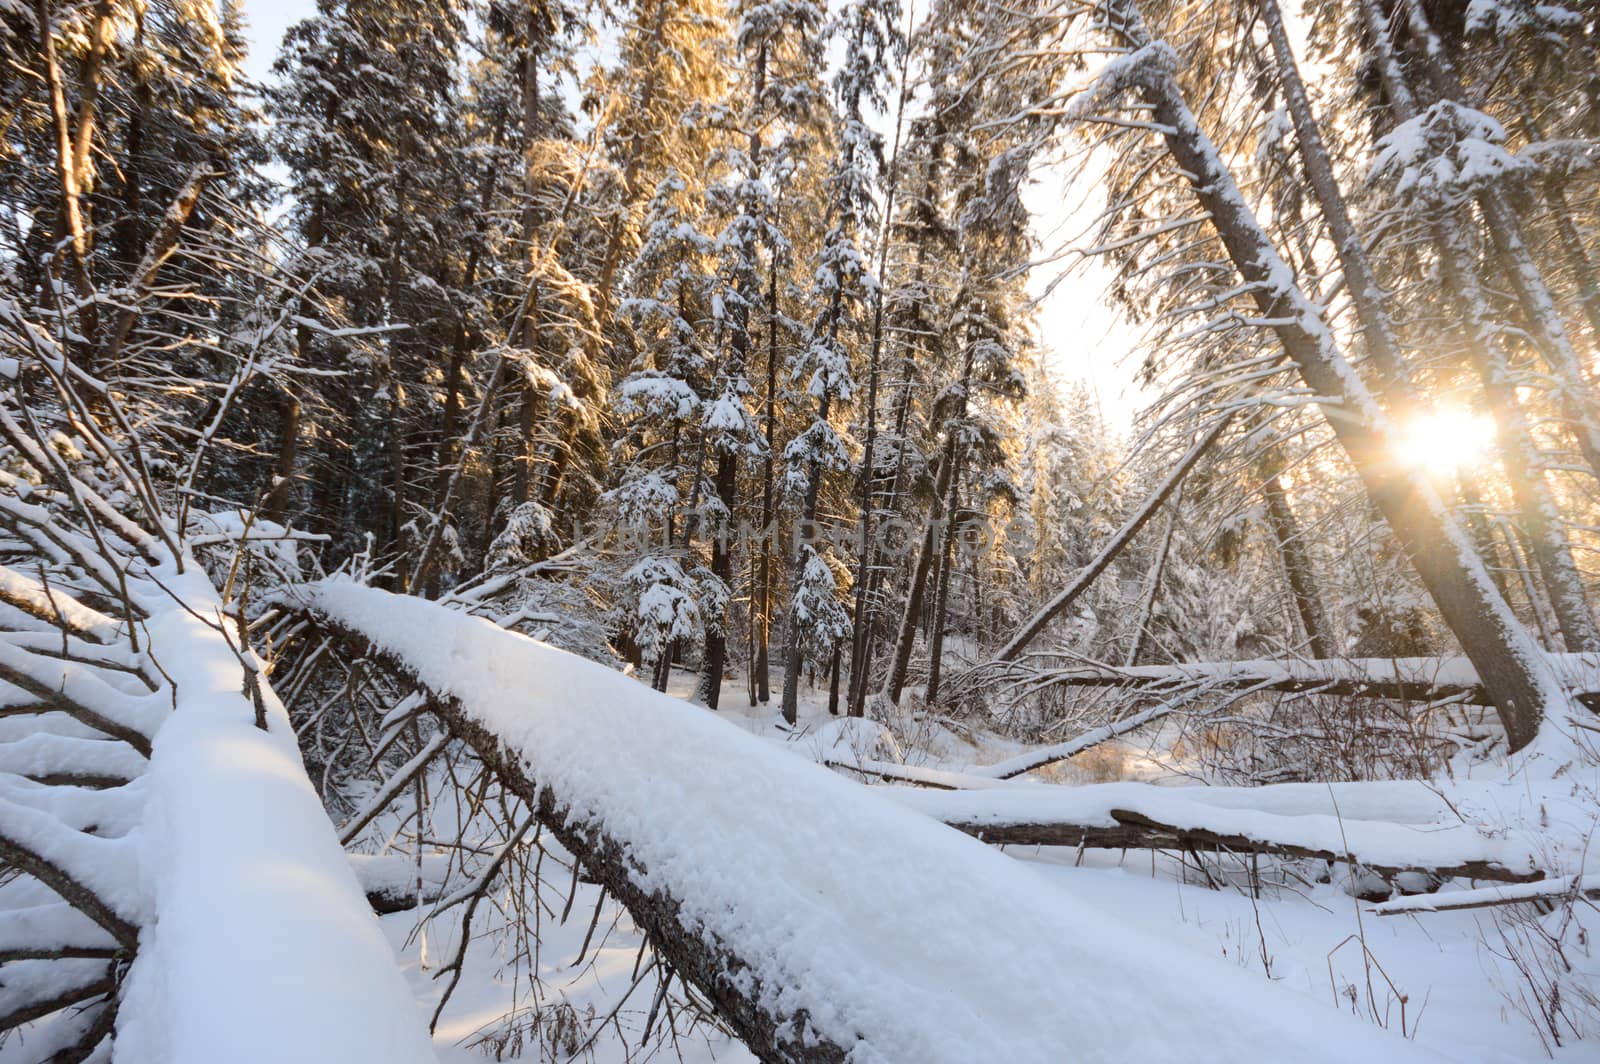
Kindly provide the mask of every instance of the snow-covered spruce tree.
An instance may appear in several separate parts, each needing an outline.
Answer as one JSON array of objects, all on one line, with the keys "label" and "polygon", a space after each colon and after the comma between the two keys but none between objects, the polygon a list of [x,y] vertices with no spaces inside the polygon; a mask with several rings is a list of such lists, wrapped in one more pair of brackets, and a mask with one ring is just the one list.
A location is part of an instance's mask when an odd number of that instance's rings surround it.
[{"label": "snow-covered spruce tree", "polygon": [[726,96],[728,72],[719,61],[717,43],[728,33],[725,9],[713,0],[636,0],[617,10],[619,53],[615,68],[596,72],[589,90],[601,100],[600,122],[604,124],[607,156],[615,170],[620,192],[611,217],[604,222],[605,234],[595,283],[596,315],[602,329],[608,328],[613,309],[619,306],[619,277],[645,237],[649,222],[639,214],[647,206],[654,188],[671,170],[686,175],[702,173],[717,131],[709,120],[709,104]]},{"label": "snow-covered spruce tree", "polygon": [[[748,408],[750,394],[749,365],[757,343],[758,316],[767,304],[762,295],[769,273],[775,277],[779,261],[786,256],[789,244],[777,224],[778,206],[774,188],[760,177],[762,136],[759,125],[748,137],[748,149],[730,145],[725,151],[727,168],[722,180],[707,189],[708,216],[724,221],[715,241],[718,258],[712,293],[718,384],[715,396],[703,407],[702,441],[715,460],[710,492],[696,495],[696,509],[704,498],[712,523],[713,574],[726,585],[731,585],[731,546],[727,533],[734,519],[741,445],[752,445],[763,454],[771,434],[771,409],[766,437],[754,434]],[[719,704],[723,662],[715,658],[716,645],[709,645],[702,665],[701,694],[708,707]],[[708,627],[708,638],[726,649],[726,617],[721,625]],[[756,629],[764,624],[760,599],[752,595],[751,624]],[[754,629],[749,642],[753,653],[758,642]],[[752,661],[751,680],[753,685],[759,669]],[[763,269],[763,250],[771,263]],[[768,323],[775,339],[776,323]]]},{"label": "snow-covered spruce tree", "polygon": [[850,714],[862,715],[877,672],[876,648],[885,637],[892,638],[897,611],[893,603],[902,581],[901,563],[916,540],[917,509],[930,491],[931,452],[937,447],[929,428],[931,382],[946,363],[944,319],[954,282],[950,272],[954,230],[946,218],[943,201],[946,169],[944,124],[936,111],[907,118],[908,135],[897,157],[899,194],[886,230],[888,265],[883,284],[884,349],[880,354],[882,425],[872,436],[865,504],[879,532],[872,536],[858,578],[866,613],[852,619],[858,647],[853,647]]},{"label": "snow-covered spruce tree", "polygon": [[[448,536],[460,543],[468,573],[482,563],[502,569],[513,555],[494,548],[501,538],[524,539],[518,530],[548,526],[551,534],[536,553],[517,552],[524,565],[541,563],[554,543],[568,538],[604,484],[599,478],[605,457],[595,414],[609,378],[592,306],[592,247],[606,196],[595,192],[607,170],[592,158],[596,146],[575,144],[574,120],[554,83],[570,69],[574,22],[563,6],[486,4],[481,11],[482,36],[461,91],[467,139],[460,145],[458,208],[466,217],[457,278],[448,292],[453,308],[432,488],[433,505],[414,516],[412,539],[422,541],[418,566],[426,569],[430,594],[437,582],[439,547]],[[552,495],[573,488],[573,507],[559,506]]]},{"label": "snow-covered spruce tree", "polygon": [[[622,176],[625,184],[644,167],[667,167],[676,190],[659,187],[644,226],[645,245],[623,283],[630,290],[661,273],[645,261],[660,240],[673,239],[679,280],[647,302],[627,297],[621,308],[632,321],[647,304],[661,321],[676,313],[676,343],[696,349],[692,366],[682,358],[658,371],[685,384],[675,420],[656,418],[659,424],[671,423],[671,453],[682,474],[672,480],[685,516],[680,530],[671,519],[662,531],[668,544],[681,532],[684,551],[698,550],[697,539],[709,554],[708,564],[692,566],[691,575],[702,594],[704,642],[697,695],[709,708],[718,706],[727,656],[727,611],[733,582],[731,528],[737,498],[740,457],[760,452],[760,438],[748,406],[751,387],[746,375],[751,346],[752,296],[760,287],[759,258],[762,245],[783,242],[771,224],[776,209],[765,186],[748,178],[751,157],[724,141],[726,114],[710,103],[728,92],[727,76],[717,71],[712,37],[724,24],[696,7],[662,6],[643,15],[650,37],[638,42],[623,80],[667,121],[660,128],[646,128],[634,118],[623,120],[622,130],[634,129],[623,146]],[[669,39],[683,54],[684,69],[661,70],[657,45]],[[659,392],[662,384],[632,376],[622,390]],[[692,188],[678,176],[678,164],[700,176]],[[606,243],[609,256],[625,234],[614,228]],[[700,231],[721,225],[714,238]],[[663,225],[663,211],[670,209],[673,221]],[[673,195],[671,208],[664,207],[666,191]]]},{"label": "snow-covered spruce tree", "polygon": [[972,77],[982,69],[982,59],[1001,38],[1027,39],[1032,28],[1003,19],[993,24],[965,5],[951,4],[937,9],[926,40],[930,53],[930,108],[939,117],[929,131],[938,136],[943,175],[939,184],[948,230],[944,267],[955,288],[945,318],[934,324],[943,335],[938,347],[950,361],[928,395],[929,428],[937,450],[926,519],[911,568],[884,690],[896,704],[907,683],[917,630],[927,608],[930,688],[936,696],[940,669],[933,653],[942,656],[944,619],[941,600],[948,604],[949,565],[963,520],[963,483],[968,477],[983,493],[1013,496],[996,417],[1023,393],[1022,349],[1026,346],[1027,321],[1019,312],[1030,238],[1020,192],[1032,157],[1033,135],[1026,123],[1008,126],[998,135],[975,131],[987,116],[1015,115],[1018,101],[1033,98],[1032,78],[1018,77],[1006,83]]},{"label": "snow-covered spruce tree", "polygon": [[727,657],[729,615],[733,578],[733,533],[741,459],[762,455],[766,445],[749,402],[753,391],[747,374],[751,316],[739,278],[755,245],[748,229],[752,215],[741,213],[732,223],[744,232],[725,245],[716,298],[712,302],[717,355],[698,423],[699,455],[709,455],[715,462],[709,485],[701,485],[701,459],[696,458],[692,533],[704,536],[710,547],[709,569],[696,571],[706,595],[705,626],[706,637],[697,696],[710,708],[717,708]]},{"label": "snow-covered spruce tree", "polygon": [[[698,493],[684,478],[695,474],[690,461],[699,421],[711,387],[713,332],[711,297],[714,239],[700,231],[689,209],[697,198],[674,171],[658,184],[645,220],[643,245],[629,269],[619,314],[629,325],[629,345],[635,349],[634,370],[617,385],[612,408],[628,420],[634,458],[624,480],[640,476],[640,467],[663,470],[661,476],[676,494]],[[668,522],[667,540],[675,538],[676,520]]]},{"label": "snow-covered spruce tree", "polygon": [[596,416],[609,382],[597,340],[590,242],[594,238],[588,152],[575,138],[566,106],[555,80],[568,69],[582,23],[574,11],[561,3],[516,4],[495,0],[488,7],[488,59],[483,68],[485,78],[501,78],[514,88],[521,159],[518,181],[508,182],[507,191],[518,222],[507,249],[515,256],[506,264],[509,304],[508,350],[512,353],[513,380],[517,407],[510,506],[536,501],[558,511],[561,494],[572,489],[579,499],[591,499],[601,485],[597,467],[605,459]]},{"label": "snow-covered spruce tree", "polygon": [[[931,574],[932,610],[928,628],[928,669],[924,695],[931,705],[939,701],[952,584],[965,578],[971,601],[980,602],[983,579],[975,566],[992,564],[993,556],[976,550],[1005,519],[1018,500],[1014,462],[1018,455],[1014,440],[1018,422],[1011,404],[1022,395],[1023,371],[1030,353],[1023,295],[1013,284],[1001,283],[960,308],[953,322],[970,354],[970,370],[964,357],[962,383],[936,403],[936,412],[948,412],[942,420],[947,446],[945,460],[952,463],[949,493],[941,509],[942,525]],[[967,574],[958,574],[957,565],[964,560],[974,568]]]},{"label": "snow-covered spruce tree", "polygon": [[[695,605],[698,594],[679,566],[696,531],[697,503],[704,493],[698,456],[706,446],[706,421],[714,380],[711,290],[715,248],[713,238],[699,231],[689,210],[700,202],[677,174],[670,174],[659,183],[646,218],[643,246],[628,270],[625,291],[637,286],[640,294],[623,296],[618,316],[628,324],[637,367],[618,384],[612,407],[624,420],[626,431],[612,458],[620,481],[604,498],[618,518],[621,554],[631,574],[624,579],[636,608],[657,605],[642,598],[632,573],[672,570],[679,577],[673,587]],[[642,619],[625,619],[624,635],[639,650],[655,648],[657,630]],[[675,644],[660,651],[656,682],[663,685]],[[720,634],[721,616],[707,618],[706,631]],[[650,644],[634,641],[637,625],[645,624]]]},{"label": "snow-covered spruce tree", "polygon": [[458,5],[409,6],[378,0],[322,0],[317,15],[289,30],[275,68],[280,82],[269,95],[276,155],[290,170],[296,234],[307,247],[321,297],[342,307],[353,325],[378,331],[371,343],[301,332],[299,358],[310,368],[335,375],[324,384],[316,442],[304,455],[314,512],[363,513],[365,522],[331,528],[347,551],[371,531],[399,566],[395,581],[405,587],[411,551],[411,458],[434,416],[432,352],[447,349],[455,313],[445,287],[459,280],[462,216],[450,207],[459,200],[457,66],[466,24]]},{"label": "snow-covered spruce tree", "polygon": [[895,244],[891,225],[899,204],[902,148],[905,140],[907,111],[912,93],[911,50],[904,30],[892,25],[885,60],[895,86],[893,108],[895,117],[891,153],[879,182],[882,205],[875,252],[877,280],[871,299],[871,325],[865,353],[864,386],[860,405],[862,452],[855,479],[858,528],[856,553],[858,576],[855,580],[847,708],[849,715],[862,716],[878,609],[875,560],[880,551],[877,507],[884,465],[880,443],[883,427],[880,408],[889,376],[889,305],[885,286],[889,283],[891,258]]},{"label": "snow-covered spruce tree", "polygon": [[800,640],[797,649],[786,666],[797,672],[808,663],[814,668],[831,668],[830,709],[838,713],[838,661],[841,645],[850,633],[850,619],[842,602],[838,576],[835,569],[813,544],[807,543],[799,548],[802,564],[794,579],[789,611],[790,638]]},{"label": "snow-covered spruce tree", "polygon": [[[892,654],[887,670],[891,677],[898,666],[900,635],[907,615],[920,615],[922,607],[909,601],[926,576],[918,576],[922,557],[933,549],[925,544],[933,503],[946,491],[938,477],[940,445],[934,400],[940,386],[954,373],[948,323],[959,278],[956,227],[950,218],[947,190],[949,168],[948,131],[942,112],[934,110],[913,120],[905,154],[910,186],[901,217],[893,225],[910,260],[892,273],[888,302],[890,336],[896,350],[892,421],[879,444],[894,462],[879,495],[885,526],[898,528],[892,554],[887,548],[877,564],[869,563],[869,598],[881,599],[879,611]],[[862,685],[871,682],[872,656],[870,645],[864,655]],[[926,65],[936,70],[951,57],[937,55]]]},{"label": "snow-covered spruce tree", "polygon": [[620,605],[632,642],[640,648],[643,658],[650,665],[651,685],[664,692],[668,685],[675,645],[695,639],[702,625],[697,601],[698,589],[676,560],[658,555],[647,555],[634,564],[623,577],[624,591]]},{"label": "snow-covered spruce tree", "polygon": [[[849,469],[848,445],[832,421],[854,397],[853,351],[879,281],[870,274],[868,241],[876,227],[873,190],[884,166],[882,137],[869,126],[867,115],[887,108],[887,60],[898,45],[899,6],[891,0],[853,0],[836,14],[826,32],[844,39],[844,55],[834,81],[834,154],[827,180],[827,229],[815,265],[810,299],[815,315],[804,347],[790,366],[790,376],[815,407],[807,425],[785,448],[785,493],[800,504],[795,541],[801,545],[793,558],[781,710],[788,723],[795,723],[803,646],[814,646],[828,618],[811,605],[801,611],[801,594],[816,598],[809,571],[822,563],[810,541],[825,474]],[[839,646],[829,651],[836,672]]]},{"label": "snow-covered spruce tree", "polygon": [[[712,213],[726,220],[717,240],[723,257],[717,298],[727,378],[751,380],[751,399],[761,410],[760,540],[748,561],[750,585],[749,694],[752,706],[769,698],[769,657],[773,593],[773,542],[778,514],[776,448],[784,408],[780,403],[780,368],[800,329],[789,306],[791,273],[805,240],[795,238],[818,220],[802,205],[810,161],[822,129],[820,74],[822,10],[808,0],[739,4],[728,60],[739,72],[728,98],[713,110],[730,135],[717,164],[723,179],[710,189]],[[714,483],[736,486],[736,471],[719,468]],[[717,461],[733,465],[736,455],[726,451]]]}]

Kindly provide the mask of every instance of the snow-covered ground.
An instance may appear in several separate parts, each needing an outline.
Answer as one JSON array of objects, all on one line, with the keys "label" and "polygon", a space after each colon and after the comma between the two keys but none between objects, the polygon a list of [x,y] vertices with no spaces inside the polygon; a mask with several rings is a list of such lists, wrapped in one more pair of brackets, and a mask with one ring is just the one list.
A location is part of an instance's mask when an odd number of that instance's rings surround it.
[{"label": "snow-covered ground", "polygon": [[[1332,1059],[1439,1059],[1492,1062],[1543,1059],[1547,1045],[1528,1016],[1529,987],[1508,955],[1496,909],[1381,918],[1350,895],[1339,871],[1320,883],[1313,861],[1297,864],[1298,879],[1267,870],[1260,891],[1253,890],[1245,866],[1197,868],[1192,861],[1137,852],[1014,847],[1005,852],[1016,870],[1006,883],[1033,882],[1027,904],[1058,908],[1087,940],[1060,942],[1065,971],[1078,970],[1082,1001],[1061,1003],[1062,1015],[1075,1015],[1090,1001],[1109,1013],[1095,1031],[1080,1031],[1075,1054],[1085,1059],[1194,1059],[1194,1044],[1232,1048],[1235,1060],[1261,1059],[1261,1030],[1220,1031],[1263,1009],[1278,1020],[1323,1016],[1306,1039],[1322,1043]],[[526,973],[515,968],[511,943],[480,943],[469,955],[465,978],[441,1018],[434,1041],[441,1060],[558,1059],[576,1046],[600,1061],[642,1060],[640,1033],[655,1002],[657,981],[627,914],[609,900],[601,906],[592,945],[577,964],[596,909],[598,887],[582,883],[567,907],[565,873],[553,875],[538,949],[543,1011],[530,1010]],[[797,729],[782,728],[775,708],[747,706],[742,679],[727,684],[719,717],[796,760],[815,761],[871,732],[827,717],[823,692],[806,692]],[[383,918],[422,1009],[430,1014],[440,988],[433,976],[453,948],[454,920],[437,920],[419,937],[413,912]],[[915,746],[898,751],[934,769],[958,770],[1017,752],[1011,742],[924,721],[900,729]],[[741,1061],[752,1058],[741,1045],[706,1025],[652,1051],[691,1061]],[[1100,761],[1149,779],[1160,761],[1129,745]],[[1600,966],[1586,948],[1568,955],[1580,980],[1600,981]],[[1423,817],[1426,799],[1395,794],[1395,819]],[[1554,1048],[1557,1060],[1593,1060],[1593,1042]],[[694,678],[675,673],[671,693],[687,699]],[[615,1009],[618,1020],[586,1046],[590,1029]],[[1173,986],[1122,984],[1133,970]],[[965,974],[977,999],[991,980],[976,971]],[[1576,918],[1600,929],[1592,910],[1579,903]],[[559,1003],[570,1005],[581,1022],[567,1027]],[[972,913],[969,926],[983,928],[986,914]],[[1145,1009],[1167,1010],[1154,1025]],[[1171,1038],[1188,1028],[1195,1043]],[[501,1017],[521,1009],[509,1030]],[[1174,1016],[1172,1002],[1189,1003]],[[663,1008],[655,1030],[669,1021]],[[1153,1026],[1163,1040],[1148,1042]]]}]

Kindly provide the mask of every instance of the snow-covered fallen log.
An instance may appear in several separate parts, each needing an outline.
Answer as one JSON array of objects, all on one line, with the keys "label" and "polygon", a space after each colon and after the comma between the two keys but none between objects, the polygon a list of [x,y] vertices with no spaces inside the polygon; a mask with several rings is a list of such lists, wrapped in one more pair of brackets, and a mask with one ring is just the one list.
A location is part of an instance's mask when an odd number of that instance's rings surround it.
[{"label": "snow-covered fallen log", "polygon": [[841,769],[872,779],[909,784],[941,790],[956,790],[986,788],[1003,786],[1005,781],[978,775],[854,756],[848,752],[826,755],[821,762],[829,767]]},{"label": "snow-covered fallen log", "polygon": [[1084,732],[1067,741],[1027,751],[1001,761],[968,769],[966,774],[972,777],[1001,781],[1010,780],[1042,767],[1063,761],[1144,727],[1177,711],[1182,703],[1172,701],[1163,702],[1096,728]]},{"label": "snow-covered fallen log", "polygon": [[[281,1060],[425,1061],[433,1058],[413,1001],[302,765],[294,734],[271,691],[263,686],[267,730],[257,728],[232,625],[203,574],[190,562],[184,572],[171,562],[129,577],[129,591],[142,616],[142,649],[127,656],[158,681],[157,690],[116,690],[117,675],[86,662],[37,657],[27,649],[33,632],[12,630],[0,636],[17,669],[39,684],[71,692],[79,711],[15,717],[0,750],[0,855],[35,884],[11,883],[0,901],[0,958],[9,962],[0,1025],[37,1024],[68,1007],[90,1005],[81,1024],[65,1013],[50,1030],[29,1030],[29,1038],[83,1053],[108,1034],[114,1014],[117,1058],[135,1061]],[[132,962],[124,977],[112,978],[107,961]],[[127,732],[140,742],[115,741]]]},{"label": "snow-covered fallen log", "polygon": [[349,861],[373,911],[382,914],[404,911],[422,904],[430,904],[441,899],[451,862],[445,854],[425,854],[420,863],[414,855],[396,854],[371,855],[350,854]]},{"label": "snow-covered fallen log", "polygon": [[1372,906],[1371,911],[1378,916],[1409,915],[1483,908],[1530,902],[1558,902],[1575,898],[1600,899],[1600,874],[1591,873],[1557,878],[1533,883],[1481,888],[1437,894],[1419,895],[1395,899]]},{"label": "snow-covered fallen log", "polygon": [[1181,1043],[1189,1060],[1232,1062],[1271,1055],[1313,1061],[1422,1059],[1415,1046],[1231,966],[1157,938],[1059,892],[1005,856],[815,764],[788,756],[702,709],[655,693],[621,674],[432,603],[333,580],[306,589],[307,605],[327,623],[363,641],[430,691],[437,710],[632,914],[664,961],[701,990],[758,1056],[772,1061],[1027,1061],[1164,1059]]},{"label": "snow-covered fallen log", "polygon": [[908,788],[882,788],[898,802],[991,844],[1082,846],[1086,848],[1214,849],[1353,862],[1386,876],[1411,871],[1514,883],[1544,878],[1531,844],[1460,820],[1438,794],[1419,782],[1338,784],[1290,784],[1253,788],[1163,787],[1137,783],[1117,783],[1071,787],[1045,785],[936,793]]},{"label": "snow-covered fallen log", "polygon": [[[0,405],[0,789],[0,1038],[32,1060],[116,1060],[125,1064],[320,1061],[421,1064],[434,1058],[419,1012],[304,768],[295,735],[238,623],[179,538],[142,469],[136,445],[107,432],[62,377],[69,365],[41,351],[35,367],[56,379],[60,407]],[[109,410],[118,398],[81,371],[71,371]]]},{"label": "snow-covered fallen log", "polygon": [[[1491,704],[1473,665],[1466,657],[1433,657],[1303,660],[1258,659],[1233,662],[1207,662],[1144,666],[1122,666],[1077,662],[1052,663],[1048,654],[1007,666],[990,666],[986,678],[996,680],[1027,678],[1032,685],[1115,687],[1168,694],[1194,689],[1216,692],[1246,690],[1287,693],[1304,692],[1346,697],[1368,697],[1432,703],[1448,701],[1480,705]],[[1547,654],[1557,675],[1580,702],[1600,707],[1600,654]]]},{"label": "snow-covered fallen log", "polygon": [[133,965],[125,981],[115,1030],[118,1059],[172,1062],[214,1060],[277,1062],[286,1060],[429,1061],[434,1058],[414,1002],[301,761],[298,744],[280,705],[263,684],[268,729],[256,728],[252,703],[243,691],[243,670],[224,633],[232,629],[205,577],[190,563],[186,574],[166,568],[141,587],[149,643],[177,690],[165,692],[170,710],[154,737],[137,855],[149,893]]}]

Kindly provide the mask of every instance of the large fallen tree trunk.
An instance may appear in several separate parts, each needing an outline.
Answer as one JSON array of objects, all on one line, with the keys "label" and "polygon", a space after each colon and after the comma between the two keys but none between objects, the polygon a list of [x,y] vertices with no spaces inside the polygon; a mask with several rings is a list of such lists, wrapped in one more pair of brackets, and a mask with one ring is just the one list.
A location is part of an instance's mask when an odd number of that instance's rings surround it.
[{"label": "large fallen tree trunk", "polygon": [[[1235,662],[1208,662],[1147,666],[1120,666],[1087,662],[1070,662],[1047,654],[1005,667],[988,666],[986,681],[1024,683],[1035,689],[1048,686],[1112,687],[1150,691],[1168,697],[1174,692],[1197,688],[1220,692],[1250,688],[1264,692],[1321,694],[1340,697],[1369,697],[1428,703],[1451,702],[1487,706],[1493,704],[1470,661],[1463,657],[1430,657],[1306,660],[1250,660]],[[1548,654],[1552,666],[1579,702],[1600,710],[1600,654]]]},{"label": "large fallen tree trunk", "polygon": [[[1330,1063],[1356,1054],[1402,1060],[1411,1046],[1227,965],[1169,945],[1058,890],[1002,855],[817,765],[775,749],[716,715],[647,689],[628,677],[431,602],[332,580],[306,589],[306,606],[330,628],[348,634],[425,688],[437,713],[635,918],[664,963],[698,988],[754,1054],[766,1061],[1058,1062],[1065,1046],[1095,1058],[1157,1057],[1185,1037],[1195,1061],[1229,1061],[1270,1052]],[[1234,1034],[1218,1042],[1192,1043],[1198,1015]],[[1129,1032],[1125,1005],[1134,1000],[1146,1010],[1137,1031]]]},{"label": "large fallen tree trunk", "polygon": [[[7,883],[0,905],[0,1038],[30,1060],[161,1060],[175,1064],[222,1059],[241,1064],[338,1058],[347,1064],[423,1064],[434,1057],[408,989],[305,771],[295,735],[236,619],[237,603],[226,603],[177,537],[181,524],[157,509],[115,508],[156,492],[131,474],[138,454],[86,418],[67,417],[79,394],[62,384],[56,406],[41,400],[26,407],[0,395],[0,667],[0,875]],[[0,302],[0,336],[28,329]],[[28,370],[60,372],[64,361],[41,356]]]},{"label": "large fallen tree trunk", "polygon": [[973,791],[928,792],[904,788],[884,788],[894,799],[963,832],[993,845],[1044,845],[1091,848],[1228,851],[1347,862],[1389,876],[1409,871],[1508,883],[1534,882],[1544,878],[1531,843],[1516,837],[1498,837],[1456,818],[1445,801],[1422,783],[1382,782],[1334,785],[1292,784],[1252,788],[1183,788],[1124,783],[1071,787],[1009,786]]},{"label": "large fallen tree trunk", "polygon": [[591,878],[625,906],[650,945],[676,973],[700,990],[744,1043],[764,1061],[843,1062],[849,1057],[848,1047],[815,1035],[804,1010],[781,1012],[762,1005],[763,999],[777,997],[782,988],[765,985],[734,944],[685,932],[695,922],[678,897],[650,885],[650,869],[629,855],[628,848],[607,831],[599,818],[587,816],[534,779],[515,747],[487,728],[459,699],[443,688],[429,686],[425,672],[405,656],[384,645],[376,634],[352,623],[348,615],[322,609],[320,618],[338,631],[372,647],[390,668],[430,690],[429,708],[444,722],[453,736],[467,743],[504,786],[533,810],[539,822],[581,863]]},{"label": "large fallen tree trunk", "polygon": [[[787,1013],[765,1007],[763,1001],[781,995],[783,987],[766,984],[734,944],[683,932],[696,921],[671,892],[650,888],[650,870],[629,855],[629,849],[610,835],[598,819],[583,815],[529,775],[515,750],[473,718],[456,699],[441,696],[434,709],[455,736],[465,741],[513,794],[534,810],[539,821],[630,914],[653,948],[676,973],[699,989],[746,1045],[763,1060],[838,1064],[850,1057],[847,1047],[816,1035],[804,1008]],[[403,672],[409,671],[404,661],[391,656],[390,661]]]},{"label": "large fallen tree trunk", "polygon": [[1395,899],[1375,905],[1371,910],[1377,916],[1411,915],[1506,906],[1514,904],[1540,903],[1548,905],[1579,899],[1600,900],[1600,874],[1566,876],[1539,882],[1509,886],[1488,887],[1434,895],[1418,895]]}]

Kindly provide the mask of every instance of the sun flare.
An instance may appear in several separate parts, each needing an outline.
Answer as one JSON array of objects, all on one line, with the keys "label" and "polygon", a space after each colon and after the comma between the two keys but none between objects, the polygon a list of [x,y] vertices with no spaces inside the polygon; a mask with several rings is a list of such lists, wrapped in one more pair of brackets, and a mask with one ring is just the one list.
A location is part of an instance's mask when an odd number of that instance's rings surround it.
[{"label": "sun flare", "polygon": [[1398,458],[1408,465],[1439,476],[1473,468],[1484,462],[1493,446],[1494,426],[1490,417],[1455,406],[1441,406],[1432,410],[1419,413],[1401,423],[1396,434],[1394,446]]}]

